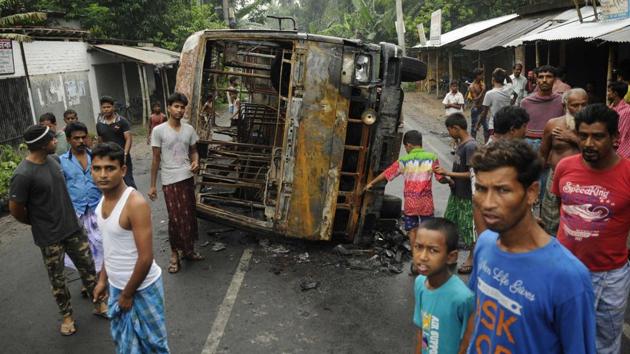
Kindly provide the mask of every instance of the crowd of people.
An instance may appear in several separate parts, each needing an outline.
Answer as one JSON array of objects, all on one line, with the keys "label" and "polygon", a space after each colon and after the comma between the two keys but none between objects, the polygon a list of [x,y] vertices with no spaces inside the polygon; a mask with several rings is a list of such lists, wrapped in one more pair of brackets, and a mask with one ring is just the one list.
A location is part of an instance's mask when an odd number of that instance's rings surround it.
[{"label": "crowd of people", "polygon": [[[16,169],[10,183],[9,211],[18,221],[30,225],[35,244],[40,248],[52,288],[52,292],[62,317],[60,333],[65,336],[75,334],[76,328],[64,268],[68,266],[77,270],[83,285],[81,293],[94,302],[93,314],[110,320],[111,333],[118,353],[169,353],[164,314],[164,293],[160,268],[153,259],[151,211],[148,201],[138,191],[133,177],[131,152],[132,140],[129,121],[115,112],[113,98],[105,96],[100,98],[100,112],[96,127],[97,141],[93,142],[86,126],[72,109],[64,113],[65,128],[58,129],[56,118],[51,112],[40,116],[40,124],[29,127],[23,134],[29,153]],[[199,168],[199,156],[196,150],[197,134],[192,126],[182,121],[188,101],[187,96],[176,92],[167,98],[168,120],[158,103],[153,104],[147,143],[152,146],[151,182],[148,195],[151,200],[157,200],[158,169],[161,173],[161,183],[169,217],[168,230],[171,255],[168,271],[173,274],[180,271],[180,260],[198,261],[204,258],[193,249],[197,234],[193,177]]]},{"label": "crowd of people", "polygon": [[[404,176],[404,222],[413,253],[411,272],[415,277],[415,308],[412,322],[418,327],[416,353],[619,353],[630,286],[627,241],[630,228],[630,115],[628,84],[622,79],[608,84],[608,104],[589,104],[592,97],[586,89],[568,87],[553,66],[543,65],[523,78],[523,65],[515,64],[511,75],[499,67],[492,72],[492,87],[485,87],[482,70],[477,70],[465,98],[458,90],[458,82],[453,82],[443,102],[446,111],[445,128],[456,143],[451,168],[441,165],[436,154],[424,149],[420,131],[406,131],[402,142],[407,153],[365,186],[366,190],[381,182]],[[150,203],[136,189],[132,167],[130,122],[116,113],[112,97],[101,97],[95,143],[74,110],[64,112],[64,129],[60,129],[53,113],[42,114],[40,124],[29,127],[23,134],[29,153],[15,171],[10,183],[10,212],[17,220],[31,226],[34,243],[39,247],[62,319],[60,334],[73,335],[76,329],[63,267],[76,268],[83,284],[82,294],[94,302],[94,314],[108,319],[118,353],[169,352],[164,315],[162,271],[153,259]],[[168,273],[179,273],[181,260],[196,261],[204,259],[194,248],[198,236],[193,176],[200,169],[196,129],[182,121],[189,99],[177,92],[168,97],[165,116],[159,104],[153,104],[147,143],[153,148],[148,199],[157,200],[158,170],[169,218],[168,231],[171,250]],[[449,186],[451,191],[443,217],[436,217],[432,191],[432,179]],[[458,250],[469,250],[466,260],[457,268]],[[463,114],[467,99],[472,103],[470,119]],[[468,285],[453,273],[470,274]],[[483,126],[483,144],[477,141],[477,131]]]},{"label": "crowd of people", "polygon": [[[628,84],[622,77],[608,84],[607,104],[589,102],[592,97],[586,89],[571,87],[560,79],[556,67],[542,65],[526,78],[522,77],[523,65],[516,63],[510,76],[501,67],[492,71],[492,88],[485,88],[482,70],[478,69],[466,95],[471,102],[470,125],[464,114],[465,99],[454,80],[443,102],[446,114],[445,127],[457,144],[451,171],[441,165],[433,153],[422,149],[422,135],[416,131],[407,131],[403,142],[408,153],[370,184],[403,175],[405,179],[405,222],[413,252],[412,273],[416,275],[414,323],[418,327],[416,353],[620,353],[625,314],[630,287],[627,240],[630,230],[630,113],[628,102]],[[450,184],[451,193],[443,217],[434,217],[431,180],[434,175],[438,182]],[[458,249],[471,250],[463,264],[457,269]],[[462,274],[471,274],[467,285],[454,275],[455,269]],[[483,126],[484,144],[477,143],[476,134]],[[421,210],[413,206],[424,205]]]}]

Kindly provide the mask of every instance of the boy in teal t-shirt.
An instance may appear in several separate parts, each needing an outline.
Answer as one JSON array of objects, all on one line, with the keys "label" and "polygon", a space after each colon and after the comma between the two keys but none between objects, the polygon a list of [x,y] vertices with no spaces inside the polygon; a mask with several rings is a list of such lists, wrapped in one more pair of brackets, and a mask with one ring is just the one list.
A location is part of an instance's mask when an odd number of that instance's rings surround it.
[{"label": "boy in teal t-shirt", "polygon": [[436,218],[424,222],[414,230],[415,236],[415,241],[413,245],[413,261],[420,274],[415,280],[415,308],[413,322],[418,327],[416,353],[456,354],[466,327],[467,321],[474,309],[474,295],[460,278],[453,276],[449,266],[457,263],[457,251],[458,235],[456,225],[443,218]]}]

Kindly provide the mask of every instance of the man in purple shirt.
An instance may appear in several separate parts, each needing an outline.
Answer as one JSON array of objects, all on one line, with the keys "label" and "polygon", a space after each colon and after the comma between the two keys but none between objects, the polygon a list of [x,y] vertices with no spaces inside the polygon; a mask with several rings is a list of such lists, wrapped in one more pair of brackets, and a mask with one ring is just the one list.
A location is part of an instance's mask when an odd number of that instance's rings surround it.
[{"label": "man in purple shirt", "polygon": [[527,128],[526,136],[526,140],[537,153],[541,144],[544,129],[546,124],[550,119],[564,115],[562,99],[561,95],[553,93],[552,89],[556,78],[556,68],[549,65],[544,65],[536,69],[537,85],[540,90],[522,100],[521,107],[526,110],[530,118]]}]

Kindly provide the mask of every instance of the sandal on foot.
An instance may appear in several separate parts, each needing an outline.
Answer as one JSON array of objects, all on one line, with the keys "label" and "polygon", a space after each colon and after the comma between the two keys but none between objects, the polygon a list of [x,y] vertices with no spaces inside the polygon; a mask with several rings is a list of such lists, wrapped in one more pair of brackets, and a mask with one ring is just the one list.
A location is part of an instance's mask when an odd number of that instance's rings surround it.
[{"label": "sandal on foot", "polygon": [[178,272],[180,268],[180,263],[179,258],[175,259],[171,258],[169,263],[168,270],[169,273],[173,274]]},{"label": "sandal on foot", "polygon": [[200,261],[205,259],[205,257],[200,254],[196,252],[192,252],[192,253],[185,255],[182,258],[186,260],[193,261]]},{"label": "sandal on foot", "polygon": [[69,323],[62,322],[60,329],[60,331],[61,335],[65,336],[69,336],[74,334],[75,332],[76,334],[75,322],[73,321]]},{"label": "sandal on foot", "polygon": [[102,303],[95,304],[94,307],[93,313],[96,317],[97,316],[101,317],[105,319],[109,319],[107,306],[105,302],[100,302]]},{"label": "sandal on foot", "polygon": [[472,265],[461,265],[463,266],[459,267],[458,272],[460,274],[470,274],[472,271]]}]

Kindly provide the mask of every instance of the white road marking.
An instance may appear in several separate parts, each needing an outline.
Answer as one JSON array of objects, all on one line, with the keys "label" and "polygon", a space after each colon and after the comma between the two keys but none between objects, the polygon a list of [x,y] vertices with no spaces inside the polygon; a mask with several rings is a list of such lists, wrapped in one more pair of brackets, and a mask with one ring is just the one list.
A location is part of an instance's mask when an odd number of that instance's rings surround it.
[{"label": "white road marking", "polygon": [[629,340],[630,340],[630,325],[629,325],[626,323],[624,323],[623,328],[623,332],[625,337]]},{"label": "white road marking", "polygon": [[243,281],[246,272],[253,253],[253,249],[245,249],[241,257],[236,271],[222,303],[220,306],[217,316],[203,348],[202,354],[215,354],[223,336],[226,326],[231,315],[232,310]]}]

